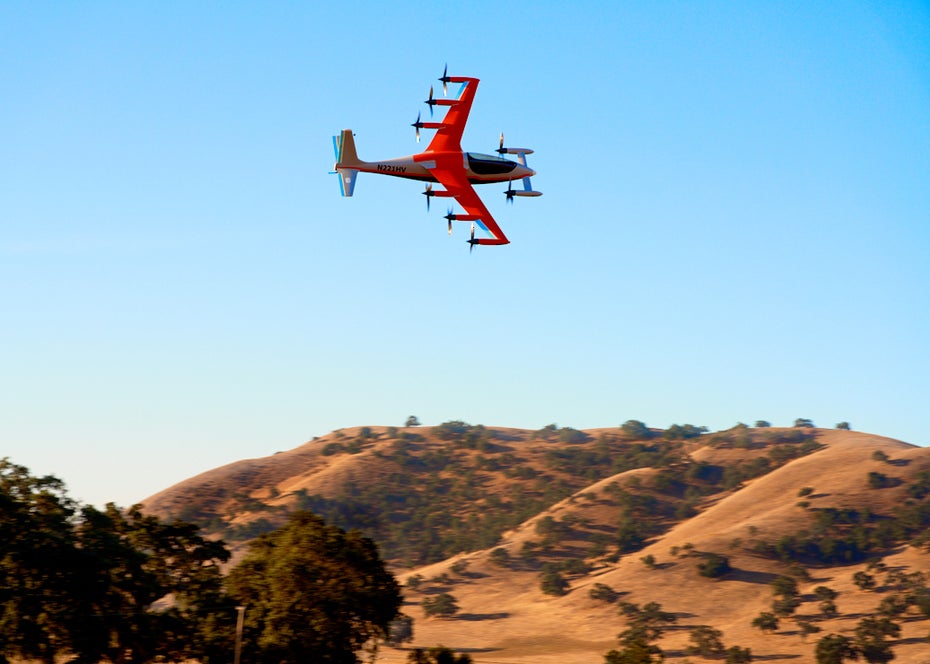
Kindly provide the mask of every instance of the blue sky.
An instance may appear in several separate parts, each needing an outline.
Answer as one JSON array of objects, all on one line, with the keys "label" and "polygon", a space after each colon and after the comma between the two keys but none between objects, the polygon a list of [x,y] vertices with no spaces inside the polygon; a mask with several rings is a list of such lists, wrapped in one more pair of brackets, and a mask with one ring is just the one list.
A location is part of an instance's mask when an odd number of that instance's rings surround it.
[{"label": "blue sky", "polygon": [[[195,473],[238,459],[268,455],[344,426],[402,423],[412,413],[427,425],[455,419],[490,425],[599,427],[639,418],[654,427],[686,422],[718,429],[762,418],[784,426],[803,416],[824,427],[848,420],[854,428],[921,444],[930,444],[930,10],[923,2],[381,3],[7,3],[0,6],[0,453],[40,474],[57,474],[80,501],[130,504]],[[448,238],[441,203],[428,215],[417,183],[362,174],[352,199],[339,197],[330,136],[351,126],[363,160],[416,153],[412,123],[446,62],[450,72],[482,79],[462,145],[473,151],[492,151],[502,130],[509,144],[534,148],[535,186],[546,195],[505,206],[502,185],[478,189],[513,244],[467,251],[465,225]]]}]

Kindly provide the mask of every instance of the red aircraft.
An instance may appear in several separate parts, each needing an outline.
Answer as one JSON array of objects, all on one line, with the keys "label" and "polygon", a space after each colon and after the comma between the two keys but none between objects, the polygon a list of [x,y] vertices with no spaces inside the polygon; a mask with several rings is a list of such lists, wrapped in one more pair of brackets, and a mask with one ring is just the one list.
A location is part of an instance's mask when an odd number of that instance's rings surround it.
[{"label": "red aircraft", "polygon": [[[497,156],[462,151],[460,142],[479,82],[478,78],[447,76],[447,68],[440,79],[446,96],[448,83],[462,83],[461,89],[454,98],[434,99],[432,86],[427,102],[432,116],[434,106],[445,106],[449,109],[441,122],[422,122],[419,113],[414,126],[418,143],[421,129],[434,129],[438,131],[424,152],[410,156],[382,161],[368,162],[360,160],[357,155],[352,130],[346,129],[333,138],[336,157],[334,173],[340,176],[342,196],[353,196],[356,175],[360,172],[383,174],[428,182],[423,193],[427,198],[427,210],[432,197],[453,197],[465,210],[466,214],[457,214],[450,208],[446,216],[450,236],[453,221],[471,222],[470,250],[475,245],[503,245],[509,241],[473,188],[474,184],[508,182],[508,189],[504,192],[509,203],[515,196],[528,197],[540,196],[541,192],[532,189],[530,177],[537,173],[527,166],[526,155],[534,153],[531,149],[505,147],[502,133],[497,154],[517,154],[517,162]],[[488,233],[490,238],[474,238],[476,225]],[[524,189],[513,189],[513,181],[522,179]],[[441,184],[445,189],[433,189],[433,182]]]}]

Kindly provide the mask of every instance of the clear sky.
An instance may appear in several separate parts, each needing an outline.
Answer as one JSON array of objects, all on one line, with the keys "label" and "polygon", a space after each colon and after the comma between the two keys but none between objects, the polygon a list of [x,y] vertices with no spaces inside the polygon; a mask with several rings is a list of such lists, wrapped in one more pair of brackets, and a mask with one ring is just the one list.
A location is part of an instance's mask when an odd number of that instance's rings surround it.
[{"label": "clear sky", "polygon": [[[82,502],[129,504],[201,471],[235,460],[272,454],[342,426],[401,425],[409,414],[430,425],[454,419],[487,425],[601,427],[638,419],[658,428],[684,422],[719,429],[761,418],[785,426],[802,416],[828,428],[847,420],[854,428],[923,445],[930,443],[930,7],[924,2],[420,2],[391,3],[223,2],[3,2],[0,18],[0,453],[40,474],[56,474]],[[418,183],[360,174],[354,198],[342,199],[334,175],[331,135],[350,126],[363,160],[401,156],[418,151],[411,125],[446,62],[451,73],[482,79],[462,145],[472,151],[492,152],[502,130],[509,144],[533,148],[534,185],[546,195],[505,205],[502,184],[478,189],[513,244],[467,251],[465,225],[448,238],[440,199],[429,215]]]}]

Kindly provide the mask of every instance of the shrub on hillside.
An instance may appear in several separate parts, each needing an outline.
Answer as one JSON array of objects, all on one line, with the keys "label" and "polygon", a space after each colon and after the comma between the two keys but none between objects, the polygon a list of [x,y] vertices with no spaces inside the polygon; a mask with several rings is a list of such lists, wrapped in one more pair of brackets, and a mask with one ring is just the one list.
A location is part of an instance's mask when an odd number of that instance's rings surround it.
[{"label": "shrub on hillside", "polygon": [[611,603],[615,602],[619,597],[619,593],[609,586],[603,583],[595,583],[589,591],[589,597],[593,599]]},{"label": "shrub on hillside", "polygon": [[699,573],[703,576],[710,578],[718,578],[728,573],[732,569],[729,560],[727,556],[715,553],[701,553],[702,560],[698,565]]},{"label": "shrub on hillside", "polygon": [[687,648],[687,653],[695,655],[699,655],[703,657],[716,657],[724,652],[724,646],[722,640],[723,632],[706,625],[701,625],[690,631],[689,637],[692,643]]},{"label": "shrub on hillside", "polygon": [[427,617],[449,618],[455,615],[459,611],[459,607],[454,596],[448,593],[441,593],[435,596],[424,598],[421,602],[421,607]]},{"label": "shrub on hillside", "polygon": [[568,583],[556,569],[548,568],[544,568],[540,576],[540,587],[543,593],[550,595],[559,596],[567,594],[568,590]]}]

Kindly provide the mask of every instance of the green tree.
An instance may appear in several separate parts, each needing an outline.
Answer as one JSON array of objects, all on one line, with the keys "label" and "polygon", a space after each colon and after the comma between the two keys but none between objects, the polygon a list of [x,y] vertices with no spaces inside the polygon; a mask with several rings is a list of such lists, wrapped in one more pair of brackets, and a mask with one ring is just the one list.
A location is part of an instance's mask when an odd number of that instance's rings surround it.
[{"label": "green tree", "polygon": [[600,600],[609,603],[615,602],[620,594],[608,585],[598,582],[593,585],[589,591],[589,597],[596,600]]},{"label": "green tree", "polygon": [[546,566],[540,574],[540,588],[545,594],[558,596],[567,595],[568,583],[557,570],[550,566]]},{"label": "green tree", "polygon": [[632,642],[622,648],[622,650],[612,650],[605,654],[605,664],[659,664],[664,661],[664,656],[660,648],[641,639]]},{"label": "green tree", "polygon": [[859,622],[855,630],[855,647],[865,660],[871,664],[887,662],[893,660],[894,656],[886,637],[897,638],[900,634],[900,626],[886,617],[880,618],[866,617]]},{"label": "green tree", "polygon": [[453,616],[459,611],[459,607],[454,596],[449,593],[441,593],[433,597],[423,598],[421,605],[427,617],[431,617],[448,618]]},{"label": "green tree", "polygon": [[792,615],[801,604],[801,599],[798,597],[782,597],[775,599],[772,603],[772,610],[778,617],[786,617]]},{"label": "green tree", "polygon": [[793,426],[797,428],[813,428],[814,426],[812,420],[804,418],[799,418],[795,420],[795,421]]},{"label": "green tree", "polygon": [[854,660],[858,659],[858,653],[852,642],[848,637],[836,634],[831,634],[821,638],[818,642],[815,649],[816,660],[817,664],[843,664],[844,661],[849,659]]},{"label": "green tree", "polygon": [[726,650],[726,664],[749,664],[753,659],[750,647],[742,648],[738,646],[733,646]]},{"label": "green tree", "polygon": [[895,485],[895,478],[891,478],[884,474],[876,471],[870,471],[868,474],[868,483],[870,488],[877,489],[887,488]]},{"label": "green tree", "polygon": [[497,547],[491,551],[489,558],[491,563],[501,567],[508,567],[512,561],[509,553],[504,547]]},{"label": "green tree", "polygon": [[243,656],[249,661],[272,661],[283,664],[311,661],[352,664],[358,661],[357,653],[367,641],[386,639],[390,623],[397,617],[402,600],[396,580],[386,569],[373,542],[355,531],[347,532],[306,511],[292,513],[285,526],[253,541],[246,556],[227,576],[227,590],[234,600],[247,607]]},{"label": "green tree", "polygon": [[853,582],[860,590],[870,590],[876,587],[876,583],[875,579],[872,575],[862,571],[858,571],[853,576]]},{"label": "green tree", "polygon": [[411,664],[471,664],[473,660],[467,653],[461,653],[457,655],[454,651],[441,645],[425,650],[418,648],[409,653],[406,661]]},{"label": "green tree", "polygon": [[416,416],[412,415],[406,419],[405,423],[405,427],[415,427],[420,426],[420,422]]},{"label": "green tree", "polygon": [[753,619],[751,625],[766,633],[770,633],[778,629],[779,625],[778,617],[774,613],[768,612],[763,612]]},{"label": "green tree", "polygon": [[620,427],[623,433],[629,438],[637,440],[644,440],[652,437],[652,433],[649,429],[643,422],[636,420],[628,420]]},{"label": "green tree", "polygon": [[850,430],[851,428],[849,422],[844,421],[837,424],[836,425],[836,429],[846,430]]},{"label": "green tree", "polygon": [[706,625],[701,625],[690,631],[689,637],[692,643],[688,646],[687,650],[689,654],[698,655],[705,657],[713,657],[724,653],[724,646],[722,640],[723,632]]},{"label": "green tree", "polygon": [[799,593],[796,579],[789,576],[782,575],[775,578],[770,584],[775,595],[785,598],[792,597],[796,597]]},{"label": "green tree", "polygon": [[621,645],[628,646],[641,642],[650,643],[659,639],[666,625],[677,623],[677,617],[673,613],[662,610],[661,604],[654,602],[649,602],[641,607],[633,603],[622,602],[620,606],[620,613],[626,617],[628,622],[628,628],[618,635]]},{"label": "green tree", "polygon": [[828,599],[822,601],[818,604],[818,608],[823,618],[828,619],[837,617],[839,614],[837,606],[834,600]]},{"label": "green tree", "polygon": [[809,621],[805,620],[795,620],[801,634],[802,640],[806,640],[809,635],[821,632],[822,630],[820,627]]},{"label": "green tree", "polygon": [[767,428],[771,427],[771,423],[767,421],[763,420],[757,420],[754,425],[757,428]]},{"label": "green tree", "polygon": [[715,553],[701,553],[702,560],[698,565],[699,573],[703,576],[711,578],[718,578],[728,573],[732,569],[729,560],[727,556]]},{"label": "green tree", "polygon": [[[0,662],[5,656],[53,662],[57,655],[68,654],[78,663],[108,661],[131,664],[160,658],[176,661],[195,657],[207,663],[224,628],[224,614],[230,603],[222,596],[219,565],[230,556],[222,543],[202,539],[197,526],[179,521],[168,524],[142,514],[138,506],[123,511],[111,503],[102,510],[87,506],[80,508],[67,496],[63,483],[53,477],[33,478],[25,468],[0,459]],[[175,601],[169,609],[154,609],[153,603],[171,593]]]},{"label": "green tree", "polygon": [[[206,661],[226,653],[233,628],[234,605],[222,592],[220,564],[228,560],[229,554],[222,542],[208,540],[200,535],[198,526],[180,521],[165,523],[153,516],[143,514],[139,505],[124,511],[109,503],[103,510],[85,506],[77,526],[81,572],[75,579],[74,593],[79,609],[71,646],[80,661],[95,662],[100,660],[142,662],[158,657],[175,661],[196,658]],[[160,610],[151,609],[153,603],[169,594],[174,598],[171,607]]]},{"label": "green tree", "polygon": [[0,460],[0,657],[31,659],[52,663],[60,650],[67,647],[73,619],[76,611],[71,585],[76,575],[76,544],[70,522],[76,511],[76,504],[68,497],[63,482],[53,477],[33,478],[25,467],[17,465],[5,458]]}]

